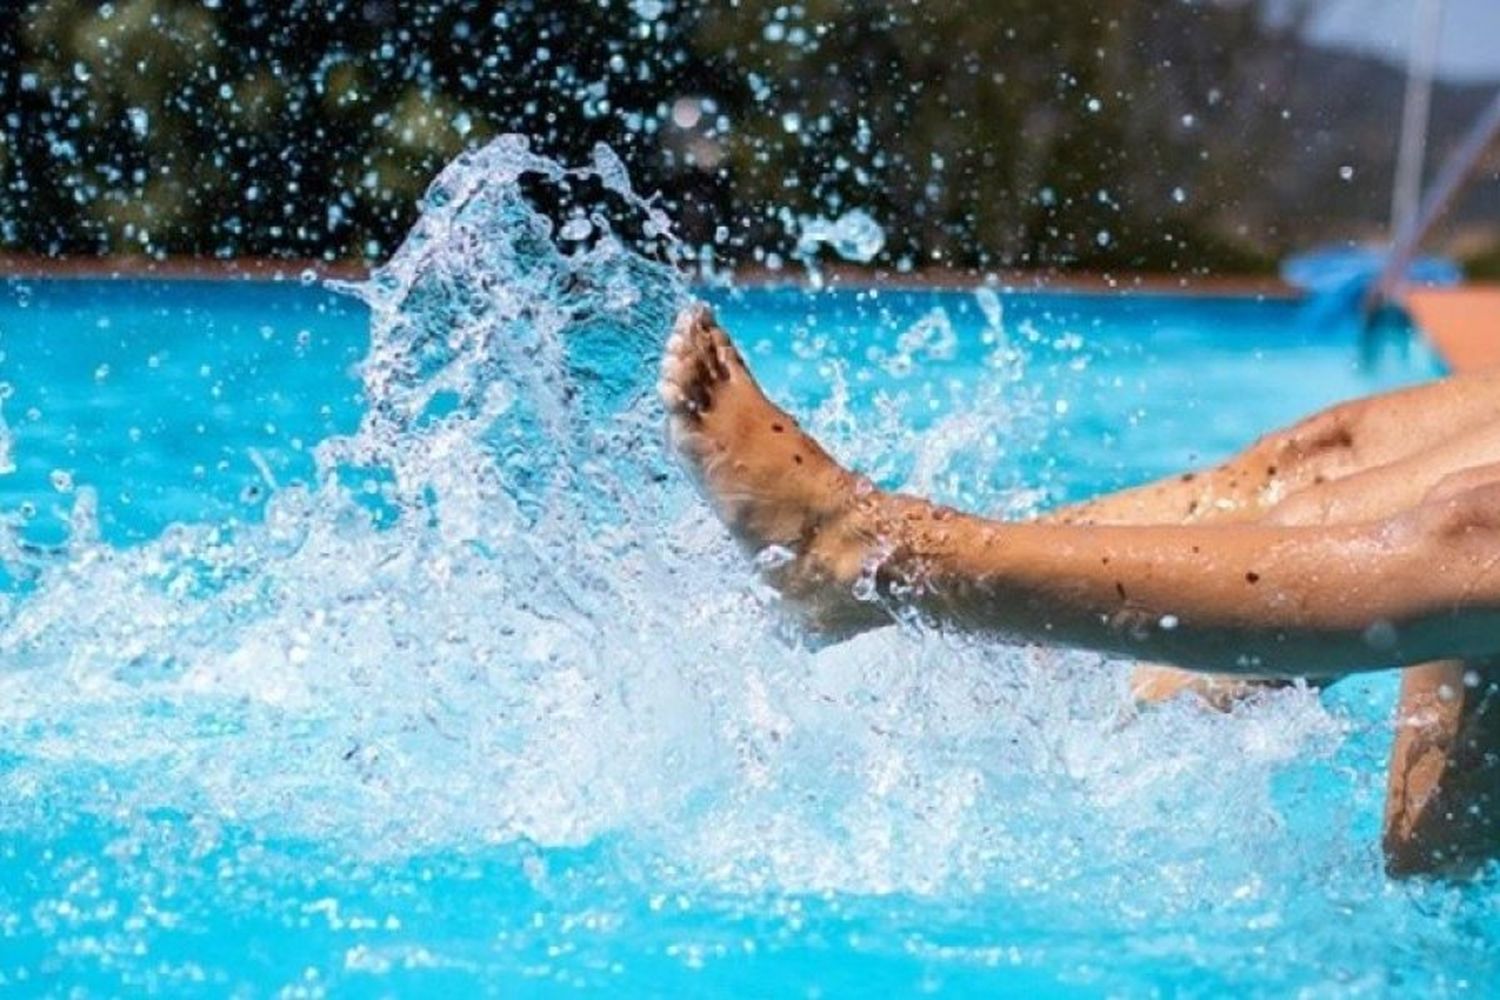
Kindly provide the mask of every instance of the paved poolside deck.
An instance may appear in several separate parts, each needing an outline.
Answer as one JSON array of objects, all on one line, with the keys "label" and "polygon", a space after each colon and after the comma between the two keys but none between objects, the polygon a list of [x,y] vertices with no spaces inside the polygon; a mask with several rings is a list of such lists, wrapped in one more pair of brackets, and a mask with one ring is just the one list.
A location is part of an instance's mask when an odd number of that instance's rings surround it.
[{"label": "paved poolside deck", "polygon": [[1500,365],[1500,285],[1464,285],[1451,288],[1415,289],[1404,295],[1404,303],[1418,326],[1424,331],[1455,372]]}]

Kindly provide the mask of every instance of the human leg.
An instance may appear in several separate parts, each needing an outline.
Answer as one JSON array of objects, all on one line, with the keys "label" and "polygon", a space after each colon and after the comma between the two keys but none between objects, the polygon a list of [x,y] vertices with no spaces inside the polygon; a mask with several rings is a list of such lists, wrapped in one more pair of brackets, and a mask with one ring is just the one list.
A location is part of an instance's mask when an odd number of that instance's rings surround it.
[{"label": "human leg", "polygon": [[[1338,455],[1329,465],[1322,461],[1327,453],[1302,459],[1314,468],[1293,468],[1291,477],[1306,484],[1264,512],[1250,504],[1219,509],[1196,523],[1240,523],[1257,517],[1270,523],[1292,526],[1351,524],[1377,520],[1416,506],[1445,478],[1464,474],[1478,485],[1473,473],[1488,474],[1484,467],[1500,460],[1500,418],[1458,429],[1448,437],[1430,441],[1422,439],[1422,447],[1384,464],[1362,466]],[[1160,701],[1189,689],[1211,703],[1221,705],[1254,691],[1256,686],[1239,679],[1223,679],[1144,663],[1133,670],[1131,684],[1134,695],[1141,701]],[[1176,508],[1170,505],[1159,511],[1146,513],[1168,514]]]},{"label": "human leg", "polygon": [[[1415,456],[1475,429],[1500,426],[1500,369],[1461,375],[1335,405],[1283,429],[1268,434],[1217,467],[1189,472],[1066,507],[1047,516],[1049,520],[1075,524],[1226,523],[1259,519],[1295,495],[1315,491],[1352,475]],[[1447,471],[1464,466],[1449,462]]]},{"label": "human leg", "polygon": [[1500,780],[1500,660],[1432,662],[1403,672],[1396,738],[1389,769],[1383,844],[1390,873],[1399,875],[1440,872],[1463,874],[1494,858],[1500,843],[1500,814],[1496,810]]},{"label": "human leg", "polygon": [[720,515],[746,548],[771,554],[763,563],[771,580],[818,626],[837,632],[856,632],[890,620],[885,606],[863,598],[879,592],[886,600],[958,628],[1169,660],[1198,669],[1297,676],[1407,663],[1434,656],[1486,654],[1500,623],[1500,520],[1490,506],[1498,491],[1487,488],[1372,524],[1320,528],[1267,525],[1088,527],[1041,523],[1001,524],[952,512],[918,499],[881,493],[836,463],[761,393],[727,336],[701,313],[681,323],[664,363],[663,396],[673,415],[673,437]]}]

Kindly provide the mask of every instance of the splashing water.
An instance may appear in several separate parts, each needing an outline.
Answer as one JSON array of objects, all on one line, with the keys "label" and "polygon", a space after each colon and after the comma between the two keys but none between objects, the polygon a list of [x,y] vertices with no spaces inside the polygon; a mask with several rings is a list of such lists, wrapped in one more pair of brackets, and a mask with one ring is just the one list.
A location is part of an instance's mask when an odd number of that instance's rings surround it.
[{"label": "splashing water", "polygon": [[[5,548],[35,579],[0,607],[0,831],[164,813],[189,817],[197,836],[292,840],[374,862],[524,843],[546,850],[617,843],[613,877],[650,895],[928,900],[918,923],[965,928],[940,941],[865,917],[893,952],[982,965],[1036,963],[1145,926],[1183,939],[1160,947],[1201,962],[1193,934],[1262,932],[1257,940],[1290,961],[1318,948],[1327,895],[1369,908],[1366,918],[1397,935],[1416,918],[1381,888],[1368,823],[1289,820],[1283,804],[1288,776],[1370,806],[1374,784],[1316,777],[1349,729],[1306,691],[1286,690],[1224,717],[1177,705],[1139,717],[1124,707],[1120,674],[1093,656],[981,646],[943,635],[894,628],[816,653],[782,641],[773,605],[665,458],[652,385],[661,337],[686,298],[665,216],[633,192],[618,160],[602,148],[589,166],[567,170],[509,136],[457,160],[432,185],[421,220],[392,261],[352,291],[371,307],[371,346],[360,372],[366,409],[358,431],[319,446],[314,480],[277,488],[259,525],[179,524],[151,543],[120,549],[99,541],[86,488],[77,497],[72,538],[54,559]],[[907,484],[943,491],[959,454],[1010,430],[1006,394],[989,387],[965,419],[902,432]],[[955,334],[946,316],[932,314],[896,342],[897,369],[946,357]],[[1009,364],[997,301],[980,295],[999,366]],[[1001,925],[1028,948],[994,951],[973,928]],[[852,425],[836,398],[816,423],[832,431]],[[589,202],[560,227],[542,205]],[[796,906],[765,909],[797,926]]]},{"label": "splashing water", "polygon": [[[12,453],[13,446],[11,433],[2,412],[0,415],[0,475],[7,475],[15,471],[15,464]],[[4,397],[0,395],[0,406],[3,406]]]},{"label": "splashing water", "polygon": [[870,214],[860,209],[851,209],[835,219],[819,217],[805,217],[801,219],[796,251],[799,257],[811,257],[824,245],[829,246],[841,259],[868,264],[878,255],[885,245],[885,232]]},{"label": "splashing water", "polygon": [[[97,740],[42,734],[11,782],[51,784],[67,772],[106,761],[117,774],[112,795],[138,809],[167,803],[311,837],[354,837],[373,850],[411,851],[430,843],[525,836],[556,843],[586,839],[617,824],[628,797],[649,813],[652,800],[627,794],[645,775],[609,768],[611,759],[653,768],[661,751],[631,746],[655,738],[620,701],[637,696],[604,649],[648,663],[670,616],[655,537],[662,491],[642,495],[640,484],[662,479],[658,420],[644,401],[656,343],[684,298],[673,266],[627,250],[600,211],[593,245],[564,252],[552,239],[552,225],[521,191],[526,180],[561,185],[594,181],[654,239],[668,237],[665,218],[631,192],[613,155],[602,149],[588,169],[565,171],[512,136],[457,161],[432,185],[425,215],[395,258],[355,291],[372,306],[371,348],[361,371],[368,412],[357,434],[321,445],[317,482],[278,491],[258,528],[175,525],[158,543],[117,551],[76,532],[63,564],[43,568],[34,593],[12,600],[0,651],[15,668],[1,676],[8,722],[44,720],[50,706],[86,714]],[[234,741],[201,737],[225,725],[241,731]],[[286,796],[294,791],[306,805],[287,813]],[[307,765],[287,773],[288,754]]]}]

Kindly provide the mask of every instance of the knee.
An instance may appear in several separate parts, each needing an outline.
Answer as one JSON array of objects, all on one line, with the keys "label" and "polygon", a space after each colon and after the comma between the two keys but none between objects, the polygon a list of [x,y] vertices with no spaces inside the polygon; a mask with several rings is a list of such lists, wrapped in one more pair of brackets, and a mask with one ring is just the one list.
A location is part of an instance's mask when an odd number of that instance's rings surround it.
[{"label": "knee", "polygon": [[1453,500],[1473,491],[1500,483],[1500,464],[1492,464],[1459,470],[1446,475],[1435,483],[1423,499],[1429,503]]},{"label": "knee", "polygon": [[1291,471],[1309,463],[1326,461],[1352,455],[1357,449],[1361,433],[1363,407],[1357,402],[1339,405],[1308,418],[1291,427],[1267,436],[1258,442],[1257,450],[1280,471]]},{"label": "knee", "polygon": [[1467,471],[1447,476],[1434,487],[1416,513],[1422,528],[1434,539],[1446,541],[1476,540],[1487,545],[1494,545],[1496,529],[1500,529],[1500,480],[1492,476],[1476,482]]}]

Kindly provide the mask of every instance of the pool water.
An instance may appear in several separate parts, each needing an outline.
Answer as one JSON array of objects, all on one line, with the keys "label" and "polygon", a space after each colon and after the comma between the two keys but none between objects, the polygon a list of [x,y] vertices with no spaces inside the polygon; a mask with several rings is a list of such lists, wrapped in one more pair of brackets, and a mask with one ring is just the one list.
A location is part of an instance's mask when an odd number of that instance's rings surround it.
[{"label": "pool water", "polygon": [[[652,299],[662,277],[603,241],[588,253],[486,258],[448,253],[487,195],[460,172],[428,207],[433,220],[359,299],[307,282],[13,281],[0,296],[0,375],[14,471],[0,479],[7,573],[0,644],[0,992],[21,994],[534,995],[584,988],[627,994],[853,995],[897,991],[1036,995],[1485,993],[1500,973],[1494,885],[1387,881],[1376,848],[1393,679],[1361,677],[1325,693],[1279,690],[1223,716],[1183,702],[1138,712],[1124,695],[1125,663],[893,628],[819,651],[790,642],[766,596],[659,448],[652,368],[678,289]],[[1222,458],[1266,429],[1340,398],[1433,376],[1440,366],[1411,330],[1363,341],[1355,330],[1309,329],[1296,302],[977,290],[706,290],[765,382],[843,456],[886,483],[1008,516]],[[503,190],[491,206],[513,232],[515,205]],[[561,310],[579,272],[598,280]]]},{"label": "pool water", "polygon": [[[840,455],[891,487],[915,487],[979,509],[1022,512],[1117,489],[1224,458],[1257,436],[1332,402],[1440,374],[1439,362],[1413,330],[1398,331],[1371,346],[1358,331],[1309,328],[1295,302],[1181,296],[843,290],[812,295],[792,288],[699,289],[740,341],[768,391],[803,415],[826,411],[819,427]],[[369,310],[351,297],[297,281],[16,280],[0,303],[1,400],[16,470],[0,479],[0,498],[9,512],[26,511],[23,534],[41,545],[63,539],[80,486],[97,493],[100,531],[113,544],[156,538],[169,523],[253,520],[277,484],[311,478],[316,443],[356,429],[363,406],[356,368],[369,349]],[[945,421],[943,447],[972,456],[942,454],[944,462],[962,461],[966,475],[941,480],[920,473],[918,455],[865,430],[872,419],[926,434]],[[963,437],[964,419],[976,405],[986,409]],[[834,414],[842,386],[850,413]]]}]

